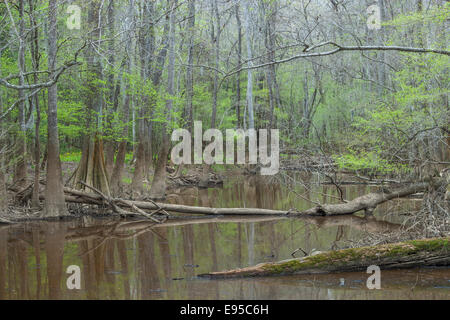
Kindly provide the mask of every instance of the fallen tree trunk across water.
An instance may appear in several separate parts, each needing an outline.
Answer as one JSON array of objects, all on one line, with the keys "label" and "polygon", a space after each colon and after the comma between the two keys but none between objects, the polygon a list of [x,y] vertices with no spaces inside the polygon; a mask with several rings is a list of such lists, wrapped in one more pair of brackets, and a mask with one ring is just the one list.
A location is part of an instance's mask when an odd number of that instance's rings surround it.
[{"label": "fallen tree trunk across water", "polygon": [[[216,208],[191,206],[163,203],[151,201],[135,201],[109,197],[98,190],[88,186],[86,186],[95,192],[91,193],[68,188],[64,188],[65,198],[66,202],[73,203],[79,203],[91,205],[108,206],[115,212],[122,215],[139,215],[154,220],[155,213],[162,213],[168,216],[167,211],[172,212],[189,214],[212,215],[248,215],[283,216],[301,216],[305,215],[318,216],[331,216],[352,214],[363,210],[367,213],[371,213],[378,205],[390,200],[404,197],[421,192],[425,192],[430,188],[436,189],[438,187],[448,183],[443,179],[436,179],[429,182],[421,182],[410,185],[394,191],[389,191],[385,189],[379,192],[370,193],[354,199],[345,203],[335,204],[325,204],[317,206],[302,212],[295,209],[285,210],[276,210],[253,208]],[[14,190],[19,195],[24,194],[25,189],[20,191]],[[45,196],[41,194],[40,199],[45,201]],[[31,190],[32,184],[26,190]],[[150,214],[145,211],[151,211]]]},{"label": "fallen tree trunk across water", "polygon": [[254,266],[245,268],[199,275],[199,277],[215,279],[251,277],[302,274],[311,274],[341,272],[366,271],[368,266],[375,265],[383,269],[396,269],[409,268],[423,266],[450,266],[450,237],[441,238],[418,240],[414,240],[398,243],[325,252],[319,254],[298,259],[293,259],[272,263],[264,263]]},{"label": "fallen tree trunk across water", "polygon": [[313,215],[340,215],[351,214],[363,210],[367,213],[371,213],[379,205],[390,200],[404,197],[421,192],[427,191],[430,186],[440,185],[444,181],[438,181],[434,183],[426,182],[420,182],[404,187],[392,192],[387,190],[367,194],[354,199],[354,200],[345,203],[337,204],[323,204],[302,212],[302,214]]},{"label": "fallen tree trunk across water", "polygon": [[[352,214],[364,210],[370,214],[378,205],[387,201],[408,196],[416,193],[428,191],[428,187],[443,184],[442,180],[438,180],[434,182],[420,182],[391,192],[386,190],[367,194],[346,203],[336,204],[328,204],[320,205],[305,211],[301,212],[294,209],[288,210],[276,210],[253,208],[217,208],[190,206],[142,201],[133,201],[117,199],[111,199],[121,207],[128,207],[132,205],[140,209],[147,210],[156,210],[160,209],[168,211],[183,213],[213,215],[267,215],[282,216],[289,215],[293,216],[298,215],[320,215],[324,216],[331,215],[339,215]],[[105,199],[101,195],[81,192],[71,189],[64,189],[67,196],[66,201],[71,202],[92,202],[95,204],[101,204]]]}]

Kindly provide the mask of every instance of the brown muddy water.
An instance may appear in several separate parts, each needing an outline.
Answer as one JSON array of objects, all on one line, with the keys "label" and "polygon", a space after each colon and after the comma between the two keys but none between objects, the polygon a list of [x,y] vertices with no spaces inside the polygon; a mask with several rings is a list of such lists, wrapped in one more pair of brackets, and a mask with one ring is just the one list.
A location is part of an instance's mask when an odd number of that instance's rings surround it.
[{"label": "brown muddy water", "polygon": [[[291,276],[225,280],[209,280],[198,278],[198,274],[243,267],[263,262],[276,261],[291,258],[291,253],[300,247],[306,251],[339,249],[365,237],[370,233],[395,230],[405,217],[402,213],[420,206],[420,202],[413,200],[399,200],[381,206],[376,210],[375,219],[367,220],[358,216],[327,218],[287,218],[197,217],[193,219],[187,217],[171,220],[161,226],[145,221],[129,221],[87,217],[67,222],[31,222],[19,225],[0,227],[0,299],[251,299],[450,299],[450,268],[428,268],[394,271],[381,271],[381,290],[368,290],[365,283],[370,275],[363,272],[302,276]],[[222,188],[203,190],[188,188],[173,190],[168,200],[174,203],[220,207],[252,207],[274,209],[306,209],[312,205],[307,199],[323,203],[336,201],[337,192],[334,187],[317,185],[307,189],[301,186],[282,187],[278,180],[255,177],[228,180]],[[67,268],[73,265],[81,268],[81,290],[68,290],[66,283],[68,277]],[[376,187],[358,186],[345,186],[344,191],[347,200],[364,194]]]}]

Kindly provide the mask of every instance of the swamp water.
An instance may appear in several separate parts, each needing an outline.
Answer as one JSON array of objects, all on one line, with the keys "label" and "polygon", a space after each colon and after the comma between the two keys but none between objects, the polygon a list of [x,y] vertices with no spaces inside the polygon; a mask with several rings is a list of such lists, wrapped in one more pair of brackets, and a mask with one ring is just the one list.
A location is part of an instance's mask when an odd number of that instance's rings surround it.
[{"label": "swamp water", "polygon": [[[358,216],[322,218],[226,217],[187,217],[171,220],[162,225],[154,225],[147,221],[120,220],[86,217],[70,222],[32,222],[11,226],[0,226],[0,299],[270,299],[450,299],[450,268],[428,268],[394,271],[381,271],[381,290],[370,290],[365,287],[369,275],[364,272],[300,276],[290,276],[225,280],[208,280],[196,277],[198,274],[244,267],[264,262],[288,259],[298,247],[308,252],[314,249],[323,251],[342,248],[365,237],[370,233],[396,230],[404,217],[400,214],[420,206],[420,202],[413,200],[397,200],[378,207],[374,219],[367,220]],[[277,209],[306,209],[314,205],[306,199],[322,203],[336,202],[337,192],[334,186],[318,185],[306,188],[301,186],[282,187],[279,181],[258,177],[228,179],[222,188],[203,190],[195,188],[182,188],[172,191],[167,200],[172,203],[218,207],[237,207]],[[72,264],[81,268],[81,290],[68,290],[66,283],[69,276],[66,271]],[[352,199],[371,191],[375,186],[342,186],[345,198]],[[299,250],[295,255],[303,256]]]}]

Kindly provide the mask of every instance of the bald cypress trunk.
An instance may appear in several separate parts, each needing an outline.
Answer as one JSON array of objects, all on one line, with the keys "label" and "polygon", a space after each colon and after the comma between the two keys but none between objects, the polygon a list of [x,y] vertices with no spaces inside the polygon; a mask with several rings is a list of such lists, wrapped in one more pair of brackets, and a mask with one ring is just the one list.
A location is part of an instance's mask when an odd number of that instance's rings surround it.
[{"label": "bald cypress trunk", "polygon": [[[150,197],[154,199],[160,199],[165,198],[166,186],[166,168],[170,145],[169,136],[167,130],[170,126],[171,118],[171,114],[173,107],[173,99],[170,98],[166,100],[166,123],[163,124],[162,129],[162,145],[158,157],[158,161],[155,169],[155,173],[150,191]],[[167,93],[171,96],[175,95],[174,88],[175,64],[175,15],[174,10],[171,10],[169,18],[169,23],[170,27],[169,32],[169,52],[168,75],[168,82]],[[169,8],[174,6],[177,0],[173,1],[168,0]]]},{"label": "bald cypress trunk", "polygon": [[[220,36],[221,30],[220,17],[219,13],[217,0],[214,0],[212,4],[212,11],[211,16],[215,18],[211,20],[215,21],[215,25],[212,21],[211,26],[211,40],[214,46],[215,58],[215,66],[213,88],[213,101],[212,105],[211,126],[212,129],[216,128],[217,107],[218,89],[218,73],[220,53]],[[204,165],[203,168],[199,183],[199,187],[205,188],[208,187],[210,167],[210,165]]]},{"label": "bald cypress trunk", "polygon": [[[240,69],[241,68],[242,60],[242,25],[240,17],[240,7],[238,2],[235,7],[235,15],[237,23],[238,31],[238,47],[237,51],[238,59],[238,68]],[[237,123],[236,127],[241,129],[241,72],[237,72],[236,79],[236,111]]]},{"label": "bald cypress trunk", "polygon": [[[167,14],[163,32],[163,37],[160,44],[161,48],[157,54],[155,54],[155,35],[154,16],[155,10],[153,2],[147,2],[147,10],[146,15],[151,19],[147,22],[149,26],[149,30],[148,34],[144,34],[141,39],[142,43],[148,52],[146,56],[147,60],[144,61],[144,66],[146,70],[145,76],[151,79],[154,90],[158,92],[160,85],[167,54],[169,47],[170,19],[170,14]],[[147,177],[147,172],[151,165],[152,160],[153,150],[151,141],[154,137],[153,136],[154,131],[153,122],[149,120],[148,129],[143,122],[144,131],[142,134],[142,138],[138,138],[138,147],[136,151],[136,157],[135,174],[133,177],[132,188],[135,195],[143,192],[142,183],[144,178]],[[149,102],[149,110],[148,114],[151,119],[154,114],[156,106],[156,99],[151,98]],[[171,1],[168,1],[168,8],[170,8]],[[157,169],[155,167],[155,177]]]},{"label": "bald cypress trunk", "polygon": [[83,183],[96,188],[109,196],[110,194],[109,180],[106,169],[103,147],[103,142],[99,128],[99,116],[102,112],[103,99],[100,85],[97,80],[102,80],[102,67],[100,59],[93,44],[98,41],[100,37],[100,24],[99,17],[101,2],[95,2],[89,8],[88,21],[88,25],[91,30],[89,34],[90,38],[90,43],[87,49],[86,56],[88,72],[87,77],[87,81],[88,93],[86,98],[87,128],[87,132],[84,137],[82,155],[79,165],[73,177],[72,186],[81,190],[87,190]]},{"label": "bald cypress trunk", "polygon": [[[8,203],[7,193],[5,181],[5,176],[4,171],[2,158],[2,154],[0,152],[0,212],[2,212],[6,211]],[[0,133],[1,135],[1,131]]]},{"label": "bald cypress trunk", "polygon": [[[27,174],[26,159],[26,140],[25,117],[25,89],[18,89],[18,96],[19,100],[18,107],[18,121],[19,127],[16,144],[16,153],[17,161],[14,174],[14,183],[19,186],[24,186],[26,183]],[[19,85],[23,86],[25,83],[25,78],[23,74],[25,73],[25,33],[24,0],[19,0],[18,5],[19,15],[20,19],[19,24],[19,40],[18,65],[20,74],[19,77]]]},{"label": "bald cypress trunk", "polygon": [[[0,212],[6,211],[8,203],[6,184],[6,178],[5,174],[6,170],[6,166],[4,154],[6,151],[7,142],[5,137],[6,133],[4,130],[3,123],[4,122],[0,121],[0,176]],[[0,112],[2,112],[3,100],[0,94]],[[1,67],[1,59],[0,60],[0,69]],[[1,53],[0,56],[1,57]]]},{"label": "bald cypress trunk", "polygon": [[[128,126],[125,126],[123,130],[123,135],[124,139],[119,144],[116,160],[112,173],[111,180],[111,193],[116,196],[120,194],[121,192],[122,179],[124,171],[125,165],[125,161],[127,145],[127,140],[124,138],[128,137]],[[122,113],[122,121],[124,124],[129,122],[130,95],[126,94],[124,105]],[[127,85],[127,92],[129,88],[129,85]]]},{"label": "bald cypress trunk", "polygon": [[[108,76],[108,103],[105,111],[106,115],[106,120],[105,127],[108,128],[108,133],[112,133],[113,112],[117,111],[118,104],[117,103],[120,92],[120,76],[119,76],[116,84],[114,73],[111,69]],[[111,0],[109,2],[107,11],[109,40],[108,47],[109,55],[108,60],[110,65],[114,66],[116,61],[115,54],[115,5],[115,1]],[[105,165],[108,178],[110,179],[113,169],[116,146],[116,142],[110,138],[105,142]]]},{"label": "bald cypress trunk", "polygon": [[[39,196],[40,182],[39,184],[40,176],[40,156],[41,152],[40,148],[40,109],[39,96],[37,92],[32,98],[33,103],[35,107],[36,112],[35,127],[35,131],[34,160],[34,182],[32,198],[32,206],[38,209],[40,205]],[[40,66],[39,43],[39,29],[36,22],[34,10],[33,1],[29,0],[29,6],[31,14],[30,16],[31,24],[34,29],[32,33],[31,44],[31,52],[33,68],[34,71],[38,71]],[[33,79],[34,83],[38,83],[38,75],[34,73]]]},{"label": "bald cypress trunk", "polygon": [[[122,139],[119,144],[118,149],[116,160],[113,169],[111,177],[111,191],[112,195],[117,196],[121,193],[122,179],[125,167],[125,160],[127,148],[127,139],[129,135],[129,129],[128,125],[125,125],[129,122],[130,114],[130,110],[131,96],[129,91],[130,89],[130,81],[128,77],[124,77],[125,85],[125,97],[123,105],[122,116],[122,122],[124,126],[122,133]],[[128,37],[127,44],[127,48],[126,55],[124,59],[124,63],[126,66],[126,72],[131,75],[131,61],[132,41],[131,32],[129,32]],[[133,8],[133,0],[130,0],[128,7],[128,15],[131,15]]]},{"label": "bald cypress trunk", "polygon": [[[48,217],[55,217],[67,215],[67,209],[65,204],[60,157],[59,142],[57,119],[57,83],[48,89],[48,132],[47,155],[48,159],[47,164],[47,181],[46,186],[45,215]],[[49,0],[48,25],[49,23],[48,40],[48,62],[49,68],[53,73],[57,65],[56,66],[57,45],[57,0]]]},{"label": "bald cypress trunk", "polygon": [[248,129],[255,129],[254,116],[253,91],[253,72],[251,68],[253,65],[252,43],[251,32],[251,20],[250,15],[249,0],[244,0],[244,27],[246,35],[247,52],[248,64],[249,70],[248,68],[247,89],[247,98],[248,120]]},{"label": "bald cypress trunk", "polygon": [[187,123],[186,127],[188,128],[189,132],[193,133],[193,100],[194,90],[193,86],[194,76],[193,68],[194,56],[194,41],[195,29],[194,31],[195,23],[195,0],[189,0],[189,15],[188,32],[189,36],[188,55],[188,63],[186,71],[186,98],[185,115]]}]

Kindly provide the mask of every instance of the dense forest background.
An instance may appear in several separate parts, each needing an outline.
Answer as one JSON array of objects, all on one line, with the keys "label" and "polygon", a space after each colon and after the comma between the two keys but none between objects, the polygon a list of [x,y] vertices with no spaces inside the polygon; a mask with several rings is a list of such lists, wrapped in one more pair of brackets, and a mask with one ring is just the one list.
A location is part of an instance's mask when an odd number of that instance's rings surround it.
[{"label": "dense forest background", "polygon": [[[320,162],[322,158],[332,159],[339,168],[369,174],[381,174],[413,180],[438,174],[450,164],[450,109],[448,103],[448,27],[450,4],[445,0],[366,1],[328,0],[185,0],[102,0],[80,1],[45,0],[0,0],[0,208],[7,206],[6,185],[24,188],[34,179],[32,204],[39,208],[39,181],[45,176],[45,211],[48,216],[64,215],[65,209],[60,160],[78,162],[70,180],[71,187],[83,189],[85,183],[109,195],[120,195],[124,184],[129,184],[136,195],[147,193],[153,198],[163,198],[166,188],[166,170],[171,146],[170,135],[175,128],[185,128],[193,132],[193,121],[202,121],[204,130],[210,128],[279,129],[282,160],[294,155]],[[124,176],[125,164],[132,174],[130,182]],[[215,169],[205,165],[204,173]]]}]

